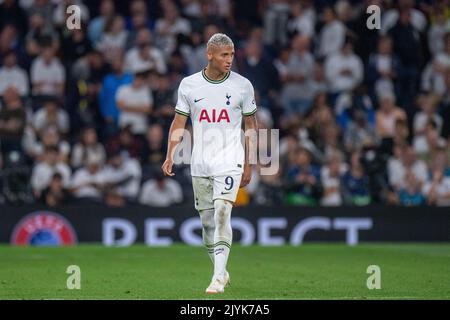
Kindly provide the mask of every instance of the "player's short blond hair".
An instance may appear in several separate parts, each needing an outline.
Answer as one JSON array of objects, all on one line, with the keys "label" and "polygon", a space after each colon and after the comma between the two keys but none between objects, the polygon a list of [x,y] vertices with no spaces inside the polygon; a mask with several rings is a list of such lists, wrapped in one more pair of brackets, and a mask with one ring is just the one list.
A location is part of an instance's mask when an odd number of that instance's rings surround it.
[{"label": "player's short blond hair", "polygon": [[207,50],[208,50],[213,47],[223,47],[230,46],[234,47],[234,44],[230,37],[225,34],[221,33],[216,33],[208,40],[207,45]]}]

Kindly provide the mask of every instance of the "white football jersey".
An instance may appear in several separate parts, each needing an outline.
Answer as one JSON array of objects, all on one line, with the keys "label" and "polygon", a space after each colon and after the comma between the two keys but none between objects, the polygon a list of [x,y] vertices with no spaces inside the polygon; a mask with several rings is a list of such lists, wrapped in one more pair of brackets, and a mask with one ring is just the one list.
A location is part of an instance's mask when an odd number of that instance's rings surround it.
[{"label": "white football jersey", "polygon": [[193,146],[191,160],[191,176],[197,176],[210,177],[222,175],[231,175],[243,173],[245,153],[241,138],[241,132],[242,116],[253,115],[256,111],[256,106],[253,87],[249,80],[231,70],[222,80],[215,81],[208,78],[203,70],[185,78],[181,81],[178,91],[178,99],[175,109],[177,113],[190,117],[193,125]]}]

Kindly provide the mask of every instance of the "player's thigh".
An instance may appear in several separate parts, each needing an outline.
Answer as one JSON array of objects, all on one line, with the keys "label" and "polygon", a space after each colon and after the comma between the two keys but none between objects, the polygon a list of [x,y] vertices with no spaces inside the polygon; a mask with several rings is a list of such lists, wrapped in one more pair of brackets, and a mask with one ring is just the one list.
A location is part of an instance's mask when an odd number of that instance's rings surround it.
[{"label": "player's thigh", "polygon": [[208,177],[196,177],[192,177],[192,181],[194,196],[194,203],[196,210],[200,211],[214,208],[213,199],[213,180]]},{"label": "player's thigh", "polygon": [[236,199],[242,177],[242,173],[237,175],[228,175],[218,176],[214,177],[213,184],[214,184],[213,189],[214,189],[213,196],[213,200],[220,199],[227,200],[234,203]]}]

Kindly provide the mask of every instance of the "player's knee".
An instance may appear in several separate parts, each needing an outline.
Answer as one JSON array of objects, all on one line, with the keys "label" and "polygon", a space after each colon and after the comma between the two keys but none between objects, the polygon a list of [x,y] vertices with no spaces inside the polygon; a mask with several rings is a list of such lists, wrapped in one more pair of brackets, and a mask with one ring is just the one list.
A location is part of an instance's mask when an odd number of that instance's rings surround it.
[{"label": "player's knee", "polygon": [[218,225],[222,225],[228,222],[230,218],[231,214],[231,210],[232,206],[231,202],[225,200],[219,199],[218,199],[214,201],[215,213],[215,218],[216,222]]},{"label": "player's knee", "polygon": [[206,215],[201,217],[201,221],[203,229],[209,230],[207,229],[213,229],[215,227],[214,216],[212,215]]}]

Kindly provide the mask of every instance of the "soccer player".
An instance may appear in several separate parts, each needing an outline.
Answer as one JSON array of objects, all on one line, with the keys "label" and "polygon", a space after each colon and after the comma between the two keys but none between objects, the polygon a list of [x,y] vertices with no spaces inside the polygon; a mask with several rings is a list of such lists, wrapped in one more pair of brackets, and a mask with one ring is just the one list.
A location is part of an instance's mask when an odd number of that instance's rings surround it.
[{"label": "soccer player", "polygon": [[[175,109],[175,116],[170,128],[167,155],[162,168],[165,175],[172,176],[173,158],[176,147],[181,140],[188,116],[193,124],[193,146],[191,158],[191,172],[195,201],[195,207],[201,217],[203,242],[214,265],[214,273],[210,284],[205,293],[222,293],[230,280],[226,267],[232,241],[232,230],[230,222],[231,211],[239,189],[250,183],[251,173],[250,155],[255,155],[256,135],[247,135],[252,130],[256,134],[256,107],[253,87],[249,80],[231,70],[234,54],[234,44],[226,34],[216,33],[208,41],[206,51],[208,63],[204,70],[182,79],[178,91],[178,99]],[[243,117],[246,134],[243,147],[241,139],[241,130]]]}]

